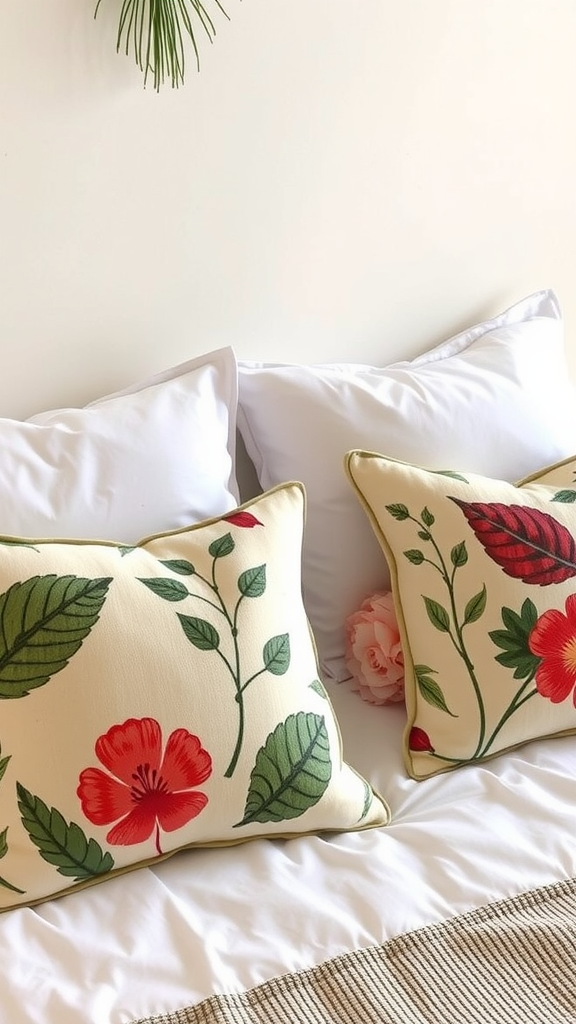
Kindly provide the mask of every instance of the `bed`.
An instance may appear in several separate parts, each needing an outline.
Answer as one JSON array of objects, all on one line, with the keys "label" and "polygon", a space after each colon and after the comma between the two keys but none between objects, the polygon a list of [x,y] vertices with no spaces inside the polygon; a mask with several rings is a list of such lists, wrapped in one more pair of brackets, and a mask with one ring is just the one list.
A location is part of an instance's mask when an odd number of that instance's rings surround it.
[{"label": "bed", "polygon": [[[0,514],[3,524],[0,791],[0,1019],[11,1024],[149,1024],[253,1024],[260,1022],[574,1021],[574,944],[576,616],[570,594],[576,567],[576,401],[565,363],[562,315],[556,293],[545,288],[408,361],[379,367],[363,365],[242,362],[230,347],[208,352],[87,405],[1,422]],[[404,683],[385,696],[390,663],[374,665],[371,681],[346,629],[368,597],[391,592],[399,627]]]}]

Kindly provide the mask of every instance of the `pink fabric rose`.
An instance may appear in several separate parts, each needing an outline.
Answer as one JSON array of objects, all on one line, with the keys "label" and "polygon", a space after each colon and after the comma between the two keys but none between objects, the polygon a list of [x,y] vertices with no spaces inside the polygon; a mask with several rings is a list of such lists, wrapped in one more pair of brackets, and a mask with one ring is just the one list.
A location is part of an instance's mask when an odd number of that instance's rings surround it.
[{"label": "pink fabric rose", "polygon": [[404,660],[392,594],[388,592],[377,592],[364,600],[359,611],[350,615],[346,621],[346,664],[352,676],[350,685],[367,702],[380,705],[398,702],[404,700]]}]

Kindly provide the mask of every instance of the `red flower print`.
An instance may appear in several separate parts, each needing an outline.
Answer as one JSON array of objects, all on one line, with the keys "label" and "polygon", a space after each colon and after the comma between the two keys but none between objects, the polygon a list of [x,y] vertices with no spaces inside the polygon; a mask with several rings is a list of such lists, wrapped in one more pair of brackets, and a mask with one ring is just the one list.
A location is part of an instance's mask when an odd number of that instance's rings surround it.
[{"label": "red flower print", "polygon": [[409,736],[409,749],[414,751],[434,753],[434,748],[431,743],[427,733],[419,727],[412,727]]},{"label": "red flower print", "polygon": [[545,611],[539,618],[530,633],[528,643],[531,652],[542,659],[535,675],[536,687],[541,695],[550,699],[552,703],[559,703],[565,700],[571,692],[574,705],[576,704],[576,593],[568,597],[565,603],[565,614],[555,609]]},{"label": "red flower print", "polygon": [[94,824],[100,826],[117,822],[107,835],[107,842],[117,845],[131,845],[146,841],[155,830],[155,843],[158,854],[162,853],[160,846],[160,830],[171,832],[181,828],[201,812],[208,802],[207,795],[194,789],[210,776],[212,769],[211,757],[201,745],[200,739],[183,728],[171,732],[162,755],[162,735],[159,723],[152,718],[128,719],[122,724],[113,726],[95,742],[95,753],[107,772],[91,766],[81,772],[77,793],[85,816]]}]

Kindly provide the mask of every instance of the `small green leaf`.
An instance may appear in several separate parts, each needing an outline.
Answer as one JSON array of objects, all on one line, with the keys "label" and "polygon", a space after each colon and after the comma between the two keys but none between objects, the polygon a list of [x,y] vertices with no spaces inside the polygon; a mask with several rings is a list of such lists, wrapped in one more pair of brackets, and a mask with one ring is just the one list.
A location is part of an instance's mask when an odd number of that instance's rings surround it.
[{"label": "small green leaf", "polygon": [[520,615],[512,609],[502,606],[501,613],[503,623],[506,628],[490,631],[489,635],[496,647],[500,648],[501,653],[495,655],[495,660],[505,668],[514,669],[514,679],[524,679],[533,676],[542,660],[531,652],[529,645],[529,637],[538,617],[537,609],[533,602],[528,598],[522,604]]},{"label": "small green leaf", "polygon": [[420,530],[417,534],[419,538],[420,539],[424,541],[430,541],[431,539],[431,534],[428,532],[424,530]]},{"label": "small green leaf", "polygon": [[563,489],[555,493],[555,494],[550,500],[554,502],[567,503],[567,504],[576,502],[576,490]]},{"label": "small green leaf", "polygon": [[410,515],[409,511],[406,505],[399,503],[385,506],[386,509],[396,520],[401,521],[408,519]]},{"label": "small green leaf", "polygon": [[403,552],[404,555],[408,560],[411,564],[418,565],[423,563],[425,559],[424,554],[420,550],[416,549],[411,549]]},{"label": "small green leaf", "polygon": [[17,547],[23,547],[36,552],[39,552],[40,549],[35,545],[24,541],[14,539],[6,538],[2,538],[1,543],[6,546]]},{"label": "small green leaf", "polygon": [[285,674],[289,667],[290,663],[290,641],[289,634],[285,633],[276,636],[267,641],[263,649],[263,660],[266,669],[274,675],[279,676]]},{"label": "small green leaf", "polygon": [[439,475],[445,476],[468,484],[469,480],[459,473],[451,470],[434,470],[430,472],[433,472]]},{"label": "small green leaf", "polygon": [[17,782],[18,803],[24,828],[46,862],[56,867],[59,873],[78,881],[102,875],[112,870],[114,863],[111,853],[105,852],[93,838],[88,839],[78,824],[72,822],[68,824],[56,808],[50,808],[38,797],[33,795]]},{"label": "small green leaf", "polygon": [[423,523],[427,528],[433,525],[435,521],[435,517],[434,516],[427,507],[424,507],[421,514],[421,519]]},{"label": "small green leaf", "polygon": [[435,628],[442,632],[449,632],[450,626],[450,621],[448,613],[443,606],[434,600],[424,596],[424,600],[428,616],[430,621]]},{"label": "small green leaf", "polygon": [[448,707],[442,691],[438,683],[431,677],[430,673],[435,671],[423,665],[415,665],[414,670],[419,691],[424,700],[432,706],[448,714],[452,717],[458,717]]},{"label": "small green leaf", "polygon": [[137,548],[133,545],[122,545],[117,548],[120,554],[122,558],[128,555],[133,552]]},{"label": "small green leaf", "polygon": [[244,597],[255,598],[259,597],[265,592],[266,586],[266,564],[261,565],[244,571],[240,576],[238,580],[238,588],[240,592]]},{"label": "small green leaf", "polygon": [[167,601],[174,602],[179,602],[189,596],[189,592],[186,586],[179,581],[167,578],[139,578],[139,581],[149,588],[153,593]]},{"label": "small green leaf", "polygon": [[230,533],[228,533],[212,542],[209,548],[209,553],[215,559],[227,556],[229,554],[235,549],[235,543]]},{"label": "small green leaf", "polygon": [[362,812],[358,820],[361,821],[367,814],[373,802],[374,796],[373,790],[367,781],[363,779],[364,785],[364,798]]},{"label": "small green leaf", "polygon": [[301,816],[322,798],[330,782],[332,769],[328,734],[323,716],[304,712],[300,712],[290,716],[270,733],[263,747],[258,751],[252,771],[243,819],[233,827],[239,827],[255,822],[263,823],[284,821]]},{"label": "small green leaf", "polygon": [[0,859],[2,859],[6,854],[8,850],[7,838],[8,826],[0,832]]},{"label": "small green leaf", "polygon": [[218,633],[214,626],[206,620],[196,617],[184,615],[179,613],[178,616],[187,639],[198,649],[204,651],[211,651],[218,650],[220,643],[220,638]]},{"label": "small green leaf", "polygon": [[8,764],[10,760],[10,756],[6,756],[0,759],[0,780],[2,779],[5,773]]},{"label": "small green leaf", "polygon": [[0,641],[0,698],[7,699],[25,697],[32,689],[42,686],[55,674],[64,668],[97,622],[111,582],[111,578],[85,579],[71,575],[61,576],[51,575],[35,576],[23,582],[14,583],[0,598],[0,619],[2,626]]},{"label": "small green leaf", "polygon": [[485,583],[482,590],[469,600],[465,608],[464,621],[464,625],[472,623],[478,620],[484,612],[486,607],[487,593]]},{"label": "small green leaf", "polygon": [[311,683],[309,684],[310,688],[317,694],[324,699],[328,700],[328,696],[325,688],[320,680],[316,679]]},{"label": "small green leaf", "polygon": [[457,568],[465,565],[468,560],[468,555],[465,542],[463,541],[453,547],[451,551],[451,561],[453,566]]},{"label": "small green leaf", "polygon": [[173,559],[169,560],[160,560],[160,563],[166,568],[178,574],[187,576],[195,574],[196,570],[192,563],[184,559]]}]

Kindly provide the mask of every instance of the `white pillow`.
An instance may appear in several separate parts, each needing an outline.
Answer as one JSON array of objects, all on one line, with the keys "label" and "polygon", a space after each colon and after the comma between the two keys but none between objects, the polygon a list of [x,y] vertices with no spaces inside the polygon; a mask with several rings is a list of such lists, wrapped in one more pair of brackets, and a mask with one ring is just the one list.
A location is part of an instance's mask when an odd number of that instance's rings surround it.
[{"label": "white pillow", "polygon": [[264,490],[286,480],[301,480],[307,488],[308,506],[303,575],[304,595],[324,671],[336,680],[350,677],[344,662],[344,622],[368,594],[390,588],[390,577],[378,544],[343,472],[343,457],[350,448],[364,448],[431,469],[454,467],[511,481],[526,475],[536,466],[560,460],[576,451],[576,391],[568,379],[561,315],[555,293],[545,289],[524,299],[497,317],[470,328],[411,361],[398,362],[383,368],[352,364],[299,365],[240,362],[238,426]]},{"label": "white pillow", "polygon": [[236,429],[237,369],[233,349],[225,348],[186,362],[82,408],[59,409],[38,414],[23,422],[0,418],[0,533],[11,535],[53,537],[88,537],[132,543],[147,534],[173,529],[229,511],[239,503],[233,461]]}]

